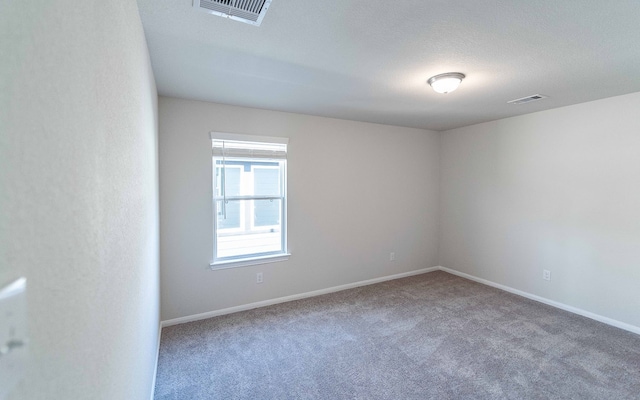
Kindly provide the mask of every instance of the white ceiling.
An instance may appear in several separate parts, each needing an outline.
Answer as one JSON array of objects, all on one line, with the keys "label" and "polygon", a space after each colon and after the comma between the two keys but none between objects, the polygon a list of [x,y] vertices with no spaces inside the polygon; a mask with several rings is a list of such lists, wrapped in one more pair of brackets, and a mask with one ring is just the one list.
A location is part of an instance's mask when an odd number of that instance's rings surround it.
[{"label": "white ceiling", "polygon": [[[443,130],[623,94],[640,91],[640,0],[502,0],[486,1],[464,0],[352,0],[273,0],[261,26],[257,27],[198,11],[192,7],[192,0],[138,0],[159,94],[236,105],[436,130]],[[434,93],[426,83],[428,77],[444,72],[463,72],[467,77],[456,92],[445,95]],[[506,101],[538,93],[548,95],[548,99],[522,105],[508,105]]]}]

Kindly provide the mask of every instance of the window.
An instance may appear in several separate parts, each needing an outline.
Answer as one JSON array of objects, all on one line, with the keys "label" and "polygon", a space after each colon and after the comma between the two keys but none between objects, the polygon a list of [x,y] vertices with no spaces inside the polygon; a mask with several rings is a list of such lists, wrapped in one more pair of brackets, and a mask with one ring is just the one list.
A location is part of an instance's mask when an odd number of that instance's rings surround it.
[{"label": "window", "polygon": [[286,169],[287,139],[217,133],[211,133],[212,144],[214,233],[212,268],[223,268],[284,260],[288,258],[286,228]]}]

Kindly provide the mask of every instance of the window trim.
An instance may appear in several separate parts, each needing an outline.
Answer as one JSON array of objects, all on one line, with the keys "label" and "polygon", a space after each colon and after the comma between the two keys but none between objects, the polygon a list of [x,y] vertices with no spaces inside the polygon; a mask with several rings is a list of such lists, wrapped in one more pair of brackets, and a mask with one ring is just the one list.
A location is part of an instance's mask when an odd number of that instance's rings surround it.
[{"label": "window trim", "polygon": [[216,132],[210,132],[210,139],[213,140],[245,141],[248,142],[274,143],[277,144],[288,144],[289,138],[279,137],[262,136],[241,134],[230,133]]},{"label": "window trim", "polygon": [[[212,222],[213,233],[212,260],[209,267],[213,270],[224,269],[284,261],[288,260],[291,255],[288,250],[288,246],[287,211],[288,207],[287,200],[287,160],[286,157],[280,160],[284,163],[280,167],[283,173],[283,183],[281,199],[282,203],[281,211],[282,247],[282,251],[275,253],[270,253],[254,254],[246,256],[237,256],[237,258],[225,258],[221,260],[215,258],[217,241],[216,217],[216,198],[214,176],[212,176],[212,190],[211,203],[213,219]],[[282,144],[288,144],[288,138],[227,133],[219,132],[210,132],[210,140],[222,140],[252,142]],[[215,173],[215,157],[212,152],[212,173]],[[253,198],[262,196],[250,196]]]},{"label": "window trim", "polygon": [[213,262],[210,262],[210,266],[213,270],[234,268],[241,267],[284,261],[287,261],[292,254],[288,253],[283,253],[268,255],[257,257],[249,257],[240,259],[230,260],[225,260]]}]

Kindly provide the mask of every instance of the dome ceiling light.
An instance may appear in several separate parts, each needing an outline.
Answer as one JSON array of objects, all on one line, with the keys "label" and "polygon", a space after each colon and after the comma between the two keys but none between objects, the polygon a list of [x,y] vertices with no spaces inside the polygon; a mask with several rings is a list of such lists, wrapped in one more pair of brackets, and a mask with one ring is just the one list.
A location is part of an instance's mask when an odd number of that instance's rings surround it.
[{"label": "dome ceiling light", "polygon": [[465,77],[465,75],[461,73],[455,72],[445,73],[433,76],[427,82],[436,92],[444,94],[449,93],[457,89],[460,84]]}]

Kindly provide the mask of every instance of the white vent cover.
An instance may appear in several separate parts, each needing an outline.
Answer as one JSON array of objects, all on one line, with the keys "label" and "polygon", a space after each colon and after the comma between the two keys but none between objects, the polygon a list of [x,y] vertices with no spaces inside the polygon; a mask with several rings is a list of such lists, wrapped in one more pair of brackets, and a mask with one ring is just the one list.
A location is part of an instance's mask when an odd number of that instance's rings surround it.
[{"label": "white vent cover", "polygon": [[549,97],[544,95],[538,94],[533,95],[513,100],[506,102],[509,104],[522,104],[540,100]]},{"label": "white vent cover", "polygon": [[216,15],[228,18],[260,27],[260,25],[272,0],[193,0],[193,4],[194,8]]}]

